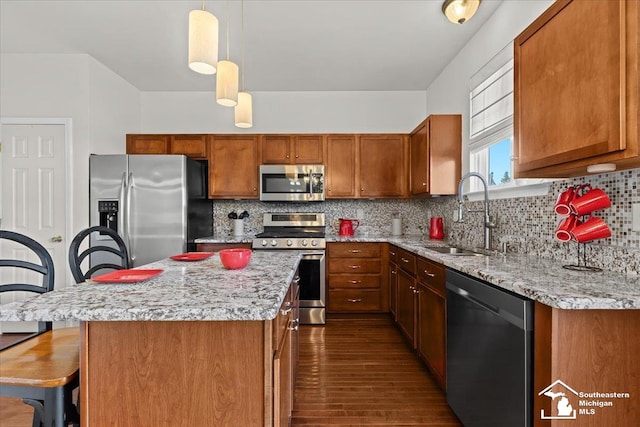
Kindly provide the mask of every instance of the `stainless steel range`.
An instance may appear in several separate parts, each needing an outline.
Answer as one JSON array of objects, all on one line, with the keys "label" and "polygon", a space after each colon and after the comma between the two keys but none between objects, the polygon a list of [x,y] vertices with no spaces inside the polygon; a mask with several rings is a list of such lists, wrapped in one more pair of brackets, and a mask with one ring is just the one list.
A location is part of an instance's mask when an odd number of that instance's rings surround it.
[{"label": "stainless steel range", "polygon": [[284,250],[291,249],[304,250],[305,252],[299,266],[300,286],[300,324],[325,324],[326,293],[325,250],[326,246],[325,233],[325,213],[265,213],[263,218],[264,232],[256,235],[252,243],[253,250]]}]

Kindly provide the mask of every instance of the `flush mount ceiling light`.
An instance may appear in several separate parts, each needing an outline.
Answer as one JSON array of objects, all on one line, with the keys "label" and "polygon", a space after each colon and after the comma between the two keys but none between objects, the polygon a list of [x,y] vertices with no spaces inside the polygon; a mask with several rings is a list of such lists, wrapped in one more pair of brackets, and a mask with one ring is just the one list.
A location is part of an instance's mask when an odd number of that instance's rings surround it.
[{"label": "flush mount ceiling light", "polygon": [[216,73],[216,67],[218,60],[218,20],[214,15],[206,11],[202,1],[202,10],[194,10],[189,13],[189,41],[188,62],[189,68],[198,73],[210,75]]},{"label": "flush mount ceiling light", "polygon": [[216,87],[216,99],[219,104],[224,106],[233,107],[238,104],[238,66],[229,60],[229,1],[227,0],[227,16],[226,43],[227,53],[226,60],[220,61],[218,63]]},{"label": "flush mount ceiling light", "polygon": [[235,117],[235,126],[241,128],[252,128],[252,95],[244,90],[245,63],[244,58],[244,0],[242,0],[241,5],[242,9],[241,34],[242,38],[241,42],[242,50],[241,61],[242,83],[242,89],[238,94],[238,102],[234,109]]},{"label": "flush mount ceiling light", "polygon": [[462,24],[471,18],[476,12],[482,0],[447,0],[443,3],[442,10],[443,14],[453,23],[458,24]]}]

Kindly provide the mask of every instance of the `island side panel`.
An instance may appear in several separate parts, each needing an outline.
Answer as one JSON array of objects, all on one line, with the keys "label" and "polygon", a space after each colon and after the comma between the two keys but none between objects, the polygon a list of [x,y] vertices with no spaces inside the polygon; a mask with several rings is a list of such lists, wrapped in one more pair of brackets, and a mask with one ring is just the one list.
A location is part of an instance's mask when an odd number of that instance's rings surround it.
[{"label": "island side panel", "polygon": [[[545,387],[560,379],[570,390],[559,384],[551,391],[564,392],[572,408],[576,410],[576,418],[570,421],[566,419],[541,420],[541,400],[552,401],[549,397],[537,395],[544,389],[537,380],[534,392],[536,407],[534,414],[534,426],[564,426],[570,424],[577,427],[591,427],[640,425],[640,364],[638,360],[640,353],[640,342],[638,335],[640,328],[640,310],[565,310],[550,309],[550,331],[551,356],[547,361],[551,362],[549,382]],[[630,398],[581,397],[574,393],[629,393]],[[600,407],[596,405],[581,405],[581,402],[613,402],[613,407]],[[550,407],[548,402],[544,407],[547,416]],[[536,347],[541,343],[536,342]]]},{"label": "island side panel", "polygon": [[264,421],[264,322],[256,321],[136,321],[132,322],[83,322],[81,368],[83,425],[88,427],[117,426],[157,427],[162,425],[181,426],[214,425],[218,426],[261,425]]}]

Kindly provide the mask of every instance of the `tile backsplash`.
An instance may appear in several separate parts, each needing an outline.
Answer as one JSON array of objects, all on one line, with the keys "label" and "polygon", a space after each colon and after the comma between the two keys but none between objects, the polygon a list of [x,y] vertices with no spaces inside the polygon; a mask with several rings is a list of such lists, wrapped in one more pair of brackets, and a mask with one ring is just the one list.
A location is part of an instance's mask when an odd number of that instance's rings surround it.
[{"label": "tile backsplash", "polygon": [[[499,248],[502,242],[507,242],[510,251],[531,254],[572,264],[577,262],[578,243],[572,242],[560,242],[554,239],[554,231],[561,217],[556,215],[553,209],[558,195],[570,185],[588,183],[605,191],[611,199],[612,207],[596,212],[611,228],[612,234],[610,238],[592,242],[586,245],[586,264],[610,270],[636,274],[640,274],[640,232],[632,231],[632,204],[640,203],[640,169],[629,170],[557,181],[551,184],[549,193],[544,196],[510,198],[490,201],[491,216],[498,222],[493,234],[492,247]],[[214,224],[216,235],[227,236],[231,234],[231,222],[226,215],[232,211],[240,212],[247,210],[251,216],[245,222],[245,233],[251,235],[262,231],[262,214],[266,212],[326,212],[327,233],[336,233],[338,218],[358,218],[358,213],[363,214],[358,235],[390,234],[392,218],[396,212],[401,215],[403,234],[428,234],[429,217],[440,216],[444,219],[445,239],[454,244],[470,247],[481,247],[483,242],[482,213],[467,213],[465,223],[454,223],[453,215],[458,206],[456,196],[412,200],[329,200],[324,202],[299,204],[289,203],[267,203],[256,201],[214,201]],[[464,205],[472,210],[482,210],[482,201],[468,202]]]}]

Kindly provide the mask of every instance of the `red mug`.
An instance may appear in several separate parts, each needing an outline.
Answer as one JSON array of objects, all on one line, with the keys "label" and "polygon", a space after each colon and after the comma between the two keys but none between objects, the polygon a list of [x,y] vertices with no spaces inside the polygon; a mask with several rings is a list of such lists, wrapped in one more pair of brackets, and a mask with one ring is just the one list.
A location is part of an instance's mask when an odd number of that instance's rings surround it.
[{"label": "red mug", "polygon": [[573,238],[572,233],[575,227],[581,224],[581,222],[576,215],[570,215],[562,220],[557,227],[555,233],[555,238],[563,242],[569,241]]},{"label": "red mug", "polygon": [[611,205],[611,201],[605,192],[598,188],[594,188],[580,196],[574,198],[569,204],[572,213],[579,215],[585,215],[598,210],[609,208]]},{"label": "red mug", "polygon": [[565,192],[560,193],[556,202],[554,209],[557,214],[562,215],[570,215],[571,211],[569,204],[574,198],[576,194],[576,188],[573,186],[571,186],[564,191]]},{"label": "red mug", "polygon": [[611,236],[611,230],[601,217],[590,216],[589,219],[581,224],[576,224],[571,233],[572,238],[578,242],[583,243],[598,239],[607,238]]}]

